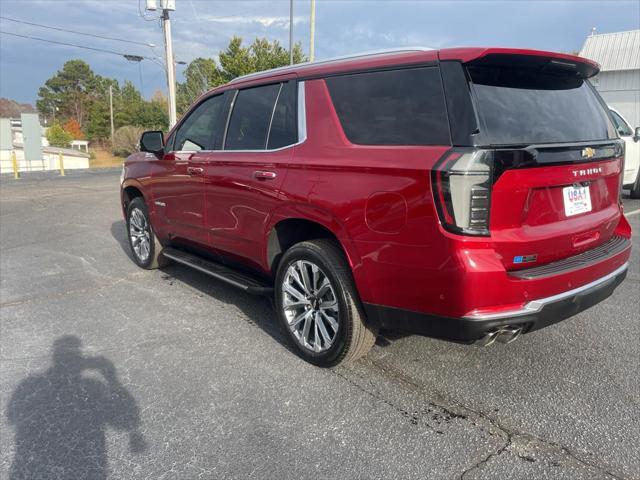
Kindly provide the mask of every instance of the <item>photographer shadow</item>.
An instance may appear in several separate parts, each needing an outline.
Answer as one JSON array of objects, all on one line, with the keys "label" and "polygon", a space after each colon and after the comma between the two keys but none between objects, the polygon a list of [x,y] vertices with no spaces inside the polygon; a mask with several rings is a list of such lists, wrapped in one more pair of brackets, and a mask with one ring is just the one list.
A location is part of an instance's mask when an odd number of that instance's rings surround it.
[{"label": "photographer shadow", "polygon": [[8,422],[15,430],[15,452],[10,475],[11,480],[40,478],[55,479],[106,479],[108,475],[108,465],[105,434],[108,427],[129,432],[129,449],[133,454],[146,450],[145,440],[140,432],[140,415],[136,400],[119,381],[113,363],[103,356],[90,357],[82,355],[80,339],[74,336],[64,336],[55,340],[53,347],[53,365],[43,373],[29,376],[21,382],[12,395],[6,411]]}]

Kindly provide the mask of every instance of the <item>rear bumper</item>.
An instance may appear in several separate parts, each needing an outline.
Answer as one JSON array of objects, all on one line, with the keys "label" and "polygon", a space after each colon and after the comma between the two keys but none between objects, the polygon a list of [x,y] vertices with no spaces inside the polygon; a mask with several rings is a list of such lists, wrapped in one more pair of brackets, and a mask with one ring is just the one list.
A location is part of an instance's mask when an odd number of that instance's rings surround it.
[{"label": "rear bumper", "polygon": [[559,322],[591,307],[609,297],[626,276],[629,263],[625,263],[614,271],[583,286],[551,296],[531,301],[518,308],[503,310],[496,312],[475,314],[459,318],[437,316],[395,308],[365,303],[364,306],[369,320],[381,328],[404,331],[457,342],[470,343],[478,340],[490,332],[507,325],[522,327],[524,334]]}]

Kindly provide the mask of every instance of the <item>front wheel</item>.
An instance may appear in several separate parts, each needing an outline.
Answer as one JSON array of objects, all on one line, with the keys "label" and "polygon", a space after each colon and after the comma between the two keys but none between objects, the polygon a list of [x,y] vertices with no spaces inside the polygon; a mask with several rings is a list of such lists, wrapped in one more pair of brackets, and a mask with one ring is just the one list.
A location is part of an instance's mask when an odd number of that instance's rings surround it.
[{"label": "front wheel", "polygon": [[161,255],[162,251],[162,247],[153,231],[145,202],[142,197],[136,197],[130,203],[127,210],[127,234],[133,258],[136,264],[142,268],[149,269],[154,269],[163,266],[167,263],[167,259]]},{"label": "front wheel", "polygon": [[333,241],[322,239],[299,243],[288,250],[280,262],[276,276],[275,303],[279,318],[291,341],[302,358],[314,364],[327,367],[354,360],[366,354],[375,342],[377,330],[366,324],[350,270],[343,253]]}]

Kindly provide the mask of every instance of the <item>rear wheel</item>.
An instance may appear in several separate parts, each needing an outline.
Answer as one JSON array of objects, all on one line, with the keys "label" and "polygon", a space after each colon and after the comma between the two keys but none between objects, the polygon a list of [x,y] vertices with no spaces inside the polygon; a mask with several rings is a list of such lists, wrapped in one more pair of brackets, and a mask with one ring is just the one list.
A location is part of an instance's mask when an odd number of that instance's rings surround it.
[{"label": "rear wheel", "polygon": [[631,198],[636,199],[640,198],[640,168],[637,174],[636,179],[634,183],[631,188],[630,195]]},{"label": "rear wheel", "polygon": [[333,241],[323,239],[303,242],[290,248],[281,259],[276,277],[275,303],[279,318],[292,343],[301,357],[310,362],[320,366],[332,366],[357,359],[367,353],[375,341],[377,333],[375,329],[366,324],[349,267],[341,250]]},{"label": "rear wheel", "polygon": [[151,225],[146,205],[142,197],[136,197],[130,203],[127,210],[127,234],[133,258],[136,264],[141,267],[147,269],[154,269],[163,266],[167,263],[167,259],[161,255],[162,247],[154,233]]}]

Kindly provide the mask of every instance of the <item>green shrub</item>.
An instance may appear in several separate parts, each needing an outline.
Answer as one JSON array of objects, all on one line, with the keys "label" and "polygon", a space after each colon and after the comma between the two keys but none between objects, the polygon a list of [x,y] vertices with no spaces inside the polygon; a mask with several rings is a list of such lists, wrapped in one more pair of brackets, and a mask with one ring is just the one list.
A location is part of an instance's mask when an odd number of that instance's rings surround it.
[{"label": "green shrub", "polygon": [[57,147],[68,148],[73,140],[73,136],[69,133],[58,123],[53,123],[47,130],[46,137],[50,145]]}]

